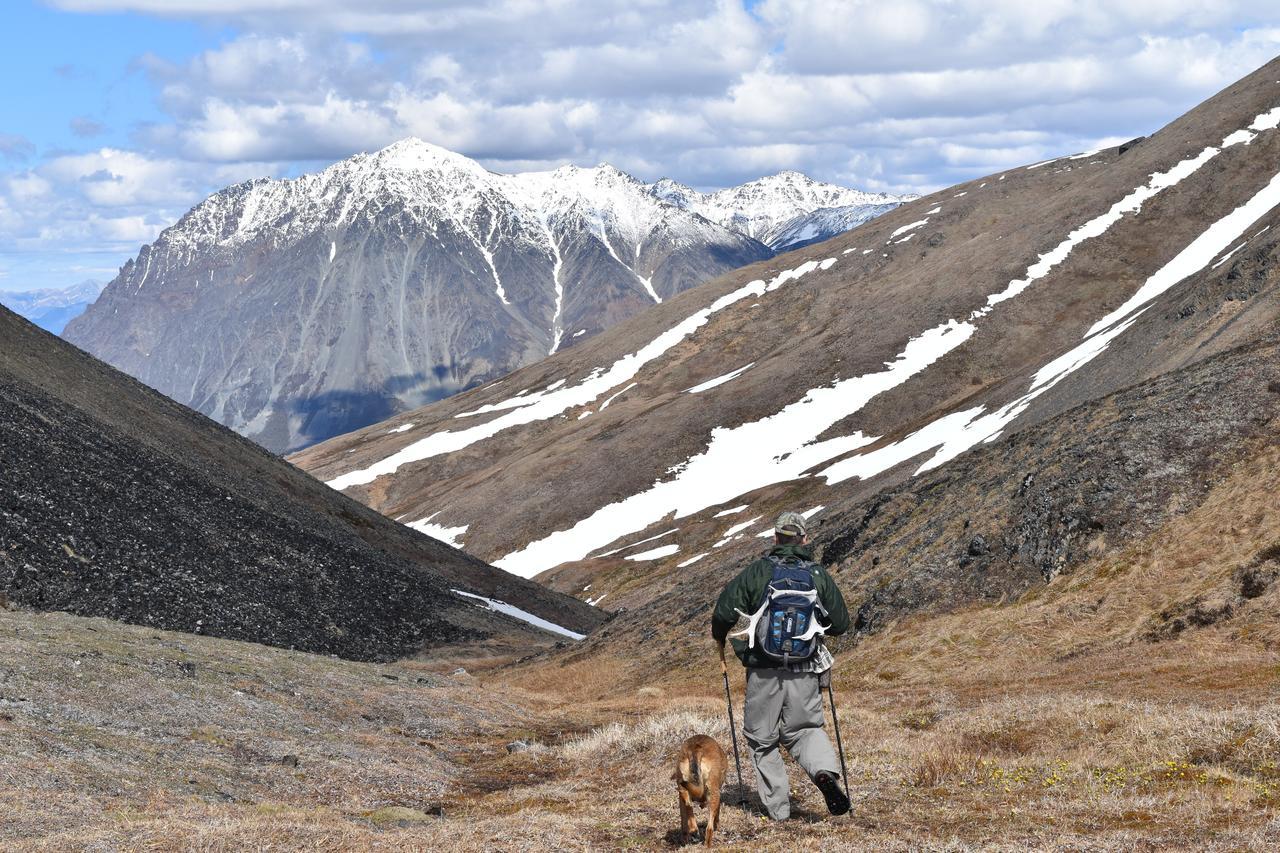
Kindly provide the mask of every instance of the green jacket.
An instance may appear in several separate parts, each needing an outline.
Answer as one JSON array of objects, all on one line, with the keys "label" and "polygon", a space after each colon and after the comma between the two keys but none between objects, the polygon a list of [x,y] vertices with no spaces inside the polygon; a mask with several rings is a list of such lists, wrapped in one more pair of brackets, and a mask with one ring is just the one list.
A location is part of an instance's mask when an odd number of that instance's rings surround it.
[{"label": "green jacket", "polygon": [[[759,608],[773,573],[773,564],[764,556],[750,564],[725,587],[718,599],[712,617],[712,637],[721,643],[733,629],[739,618],[738,610],[750,614]],[[850,624],[847,607],[837,584],[824,567],[815,565],[812,570],[814,584],[820,600],[827,611],[830,626],[825,632],[829,637],[846,633]],[[751,668],[771,668],[779,666],[780,662],[760,652],[758,648],[748,648],[747,640],[734,638],[731,642],[735,653],[745,666]],[[808,561],[813,561],[812,551],[808,546],[794,545],[775,545],[766,556],[794,557]]]}]

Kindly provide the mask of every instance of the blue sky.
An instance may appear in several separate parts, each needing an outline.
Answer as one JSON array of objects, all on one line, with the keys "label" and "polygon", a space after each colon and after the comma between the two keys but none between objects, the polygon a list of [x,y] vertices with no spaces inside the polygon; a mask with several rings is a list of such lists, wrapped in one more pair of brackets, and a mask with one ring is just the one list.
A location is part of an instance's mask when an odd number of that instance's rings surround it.
[{"label": "blue sky", "polygon": [[58,286],[89,278],[110,279],[121,264],[209,192],[251,176],[290,176],[412,134],[461,152],[500,172],[607,161],[646,180],[667,176],[704,188],[724,186],[789,167],[841,184],[877,190],[927,191],[1004,168],[1149,132],[1280,52],[1280,13],[1271,2],[1036,0],[626,0],[32,0],[8,2],[0,65],[6,82],[0,102],[0,290]]}]

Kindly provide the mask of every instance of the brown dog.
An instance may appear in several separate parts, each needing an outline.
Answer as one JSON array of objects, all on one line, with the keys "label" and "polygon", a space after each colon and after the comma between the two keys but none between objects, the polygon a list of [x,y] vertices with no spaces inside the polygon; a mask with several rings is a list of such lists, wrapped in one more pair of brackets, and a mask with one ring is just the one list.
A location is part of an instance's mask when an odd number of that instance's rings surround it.
[{"label": "brown dog", "polygon": [[693,808],[694,801],[709,809],[705,835],[705,846],[711,847],[714,830],[717,828],[721,802],[720,793],[727,770],[727,760],[724,752],[715,739],[705,735],[696,735],[687,739],[681,747],[676,770],[672,777],[677,784],[681,818],[681,843],[688,843],[690,836],[696,835],[697,825]]}]

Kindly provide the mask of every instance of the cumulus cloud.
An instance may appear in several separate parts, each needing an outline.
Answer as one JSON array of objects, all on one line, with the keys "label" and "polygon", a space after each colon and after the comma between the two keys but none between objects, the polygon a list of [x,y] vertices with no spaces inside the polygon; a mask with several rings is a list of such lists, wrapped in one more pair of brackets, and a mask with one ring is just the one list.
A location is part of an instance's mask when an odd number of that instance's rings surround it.
[{"label": "cumulus cloud", "polygon": [[31,141],[22,135],[16,134],[0,133],[0,158],[20,161],[26,159],[34,153],[35,147]]},{"label": "cumulus cloud", "polygon": [[292,2],[287,0],[58,0],[65,9],[139,11],[235,20],[251,31],[181,65],[148,65],[173,123],[150,130],[149,142],[182,157],[230,162],[248,159],[324,161],[387,144],[410,133],[481,159],[494,168],[608,160],[710,186],[754,177],[750,169],[804,168],[828,179],[842,176],[903,190],[925,191],[990,169],[1090,146],[1100,138],[1144,133],[1271,57],[1280,43],[1280,13],[1259,2],[1200,4],[1185,0],[1138,0],[1119,9],[1098,0],[901,0],[765,0],[750,10],[731,0],[517,0],[423,4],[398,0]]},{"label": "cumulus cloud", "polygon": [[175,158],[151,158],[132,151],[104,148],[92,152],[54,156],[35,167],[0,175],[0,251],[24,252],[74,247],[81,252],[135,252],[140,244],[154,239],[160,231],[207,194],[209,187],[229,184],[279,168],[276,164],[248,163],[212,167]]},{"label": "cumulus cloud", "polygon": [[[152,81],[166,119],[137,130],[137,150],[66,154],[0,178],[0,244],[14,238],[13,213],[20,204],[52,234],[70,216],[101,241],[143,238],[208,192],[237,177],[309,168],[413,134],[508,171],[607,161],[647,179],[668,176],[708,189],[786,168],[869,189],[926,192],[961,180],[1152,131],[1217,90],[1272,58],[1280,45],[1280,8],[1257,1],[1134,0],[1119,5],[1101,0],[769,0],[747,6],[738,0],[348,0],[51,0],[63,10],[135,12],[227,24],[236,35],[185,61],[142,55],[133,65]],[[0,135],[0,156],[29,157],[33,151]]]}]

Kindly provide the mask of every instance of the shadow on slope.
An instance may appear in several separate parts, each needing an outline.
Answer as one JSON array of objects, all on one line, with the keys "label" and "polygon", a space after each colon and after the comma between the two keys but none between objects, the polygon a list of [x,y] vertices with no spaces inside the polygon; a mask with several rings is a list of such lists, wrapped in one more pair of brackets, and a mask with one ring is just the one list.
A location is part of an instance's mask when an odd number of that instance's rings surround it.
[{"label": "shadow on slope", "polygon": [[502,600],[583,634],[604,618],[596,609],[495,569],[459,551],[395,523],[336,492],[251,443],[45,333],[7,311],[0,311],[0,453],[5,461],[0,476],[0,590],[22,604],[366,659],[387,659],[438,646],[504,634],[538,646],[554,638],[469,604],[448,593],[455,587]]}]

